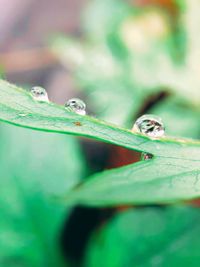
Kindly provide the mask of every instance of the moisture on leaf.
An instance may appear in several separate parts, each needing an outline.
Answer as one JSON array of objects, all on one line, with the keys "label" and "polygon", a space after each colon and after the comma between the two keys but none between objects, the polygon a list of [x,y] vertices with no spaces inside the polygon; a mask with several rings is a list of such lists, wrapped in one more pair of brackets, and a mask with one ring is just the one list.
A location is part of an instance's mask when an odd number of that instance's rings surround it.
[{"label": "moisture on leaf", "polygon": [[[93,138],[137,151],[149,153],[153,155],[153,159],[124,167],[111,170],[96,174],[80,186],[71,191],[65,198],[66,203],[70,204],[74,203],[92,205],[109,206],[121,204],[165,203],[196,198],[200,195],[200,142],[193,140],[169,138],[169,137],[153,140],[143,135],[136,133],[130,131],[87,116],[82,116],[68,111],[63,107],[58,106],[52,103],[41,103],[34,101],[28,93],[6,82],[0,81],[0,119],[4,121],[25,127],[46,131],[78,135]],[[19,114],[28,114],[25,116],[19,116]],[[77,127],[77,122],[79,122],[81,126]]]}]

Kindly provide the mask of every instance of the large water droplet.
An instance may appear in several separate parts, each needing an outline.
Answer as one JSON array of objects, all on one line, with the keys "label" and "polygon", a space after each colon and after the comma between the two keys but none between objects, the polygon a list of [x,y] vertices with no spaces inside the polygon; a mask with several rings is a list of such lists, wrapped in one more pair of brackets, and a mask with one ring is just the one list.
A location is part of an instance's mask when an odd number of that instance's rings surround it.
[{"label": "large water droplet", "polygon": [[65,103],[65,107],[71,111],[72,111],[80,115],[86,115],[86,105],[81,99],[75,98],[71,98],[73,99],[68,100],[66,104]]},{"label": "large water droplet", "polygon": [[132,130],[138,132],[142,133],[150,137],[155,138],[159,138],[165,135],[165,128],[163,123],[161,119],[157,116],[153,115],[144,115],[137,119]]},{"label": "large water droplet", "polygon": [[37,86],[36,87],[32,87],[31,89],[31,93],[34,99],[41,102],[49,102],[48,95],[45,89],[41,87]]}]

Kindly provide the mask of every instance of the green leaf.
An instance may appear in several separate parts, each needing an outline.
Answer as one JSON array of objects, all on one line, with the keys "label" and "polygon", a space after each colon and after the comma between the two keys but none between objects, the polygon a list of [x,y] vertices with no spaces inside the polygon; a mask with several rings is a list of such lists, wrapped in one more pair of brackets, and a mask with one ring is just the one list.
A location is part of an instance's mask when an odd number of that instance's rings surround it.
[{"label": "green leaf", "polygon": [[[200,142],[193,140],[169,138],[163,138],[159,140],[152,140],[146,136],[140,134],[134,133],[130,130],[124,129],[89,116],[81,116],[71,112],[67,111],[64,107],[56,105],[57,104],[36,101],[32,98],[31,94],[22,89],[8,83],[0,79],[0,120],[24,127],[40,130],[52,132],[65,133],[79,135],[93,138],[139,151],[160,155],[170,153],[169,149],[174,148],[174,155],[179,154],[179,149],[186,146],[186,152],[190,147],[200,146]],[[165,151],[161,150],[165,146]]]},{"label": "green leaf", "polygon": [[[132,149],[154,153],[164,144],[159,141],[153,141],[149,142],[150,139],[139,134],[134,134],[129,130],[123,129],[88,116],[81,116],[71,112],[67,111],[64,107],[56,105],[52,103],[43,103],[33,100],[32,96],[28,92],[8,83],[4,81],[0,80],[0,120],[21,126],[34,129],[46,131],[72,134],[90,137],[114,144],[120,145]],[[175,140],[171,140],[179,145]],[[153,144],[156,143],[157,147]]]},{"label": "green leaf", "polygon": [[166,155],[158,156],[151,160],[145,162],[141,162],[116,169],[103,172],[93,176],[81,186],[75,189],[66,196],[66,202],[78,203],[87,205],[104,206],[111,206],[125,204],[142,204],[167,203],[194,198],[200,196],[200,156],[199,149],[179,149],[179,155],[174,156],[173,153],[175,148],[169,146],[169,151],[166,151]]},{"label": "green leaf", "polygon": [[145,267],[149,266],[166,267],[168,266],[173,267],[181,266],[185,267],[189,266],[196,267],[200,259],[200,242],[199,238],[200,232],[200,218],[199,209],[191,208],[180,208],[146,208],[127,211],[114,217],[107,225],[104,224],[93,236],[89,243],[84,266],[91,267],[137,267]]},{"label": "green leaf", "polygon": [[0,186],[1,190],[0,199],[0,208],[1,212],[0,221],[0,266],[15,267],[37,267],[50,266],[55,267],[65,266],[60,251],[60,233],[69,211],[66,207],[52,200],[52,194],[61,195],[79,182],[83,172],[83,163],[76,141],[71,137],[51,135],[47,133],[34,132],[26,129],[22,129],[5,125],[1,125],[0,132]]},{"label": "green leaf", "polygon": [[142,152],[147,152],[154,155],[154,159],[101,173],[94,176],[69,194],[66,201],[71,203],[78,203],[92,205],[108,205],[125,204],[162,203],[185,199],[189,199],[200,196],[199,182],[200,164],[200,142],[186,139],[181,140],[167,137],[159,140],[153,140],[140,134],[135,133],[87,116],[81,116],[66,110],[62,107],[50,103],[40,103],[33,100],[30,94],[18,88],[3,81],[0,81],[0,119],[15,124],[40,130],[81,135],[93,138]]}]

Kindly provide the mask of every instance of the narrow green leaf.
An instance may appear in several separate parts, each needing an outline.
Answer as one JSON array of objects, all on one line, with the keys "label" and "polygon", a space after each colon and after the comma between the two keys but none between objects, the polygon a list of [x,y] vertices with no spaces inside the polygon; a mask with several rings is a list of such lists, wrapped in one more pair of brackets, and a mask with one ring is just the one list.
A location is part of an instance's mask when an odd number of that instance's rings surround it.
[{"label": "narrow green leaf", "polygon": [[[21,89],[2,80],[0,80],[0,120],[24,127],[45,131],[54,132],[65,133],[79,135],[97,139],[107,142],[122,146],[139,151],[143,151],[159,155],[166,154],[166,150],[173,148],[174,155],[181,148],[195,145],[200,147],[200,142],[191,140],[179,140],[171,138],[164,138],[160,140],[153,140],[143,135],[134,133],[129,130],[118,127],[88,116],[81,116],[71,112],[67,111],[64,107],[56,105],[52,103],[42,103],[34,100],[30,94],[24,90]],[[171,147],[165,145],[166,141]],[[165,147],[165,151],[161,151],[163,147]]]}]

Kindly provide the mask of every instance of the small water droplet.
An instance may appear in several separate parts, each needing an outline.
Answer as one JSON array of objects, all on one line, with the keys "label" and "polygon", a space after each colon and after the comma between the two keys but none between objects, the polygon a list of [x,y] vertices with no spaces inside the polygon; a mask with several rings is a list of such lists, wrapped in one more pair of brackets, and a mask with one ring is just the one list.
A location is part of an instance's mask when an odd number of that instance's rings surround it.
[{"label": "small water droplet", "polygon": [[132,130],[137,132],[142,133],[150,137],[155,138],[159,138],[165,135],[165,128],[163,123],[161,119],[157,116],[153,115],[144,115],[137,119],[134,125]]},{"label": "small water droplet", "polygon": [[86,115],[86,106],[84,102],[80,99],[76,98],[71,98],[73,99],[68,100],[66,104],[65,103],[65,107],[71,111],[72,111],[80,115]]},{"label": "small water droplet", "polygon": [[153,155],[148,153],[142,153],[141,156],[141,160],[145,160],[143,161],[149,160],[153,158]]},{"label": "small water droplet", "polygon": [[41,87],[37,86],[31,88],[31,93],[34,99],[41,102],[49,102],[48,95],[45,89]]}]

